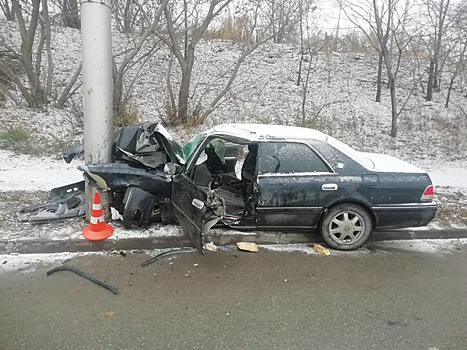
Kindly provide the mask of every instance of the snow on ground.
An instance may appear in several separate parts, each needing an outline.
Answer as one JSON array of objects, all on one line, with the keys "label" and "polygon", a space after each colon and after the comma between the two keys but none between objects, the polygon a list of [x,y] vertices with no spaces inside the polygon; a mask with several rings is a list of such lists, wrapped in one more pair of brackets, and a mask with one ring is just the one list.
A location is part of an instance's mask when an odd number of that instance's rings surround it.
[{"label": "snow on ground", "polygon": [[453,165],[449,167],[443,167],[433,170],[429,172],[431,178],[435,186],[443,186],[456,187],[467,188],[467,166],[461,167]]},{"label": "snow on ground", "polygon": [[75,161],[67,165],[63,160],[52,159],[51,157],[35,157],[27,155],[16,154],[10,151],[0,150],[0,191],[8,191],[25,190],[29,191],[42,190],[50,190],[53,188],[66,185],[83,180],[82,174],[76,167],[80,164]]},{"label": "snow on ground", "polygon": [[[395,251],[393,250],[420,252],[425,253],[449,253],[458,249],[460,245],[467,245],[467,239],[434,239],[432,240],[404,240],[384,241],[376,243],[369,243],[365,246],[354,251],[341,251],[329,249],[331,256],[346,255],[350,255],[363,256],[375,251],[381,253],[387,251]],[[261,248],[277,251],[288,252],[302,252],[308,254],[318,254],[312,246],[305,244],[287,244],[283,245],[260,245]],[[371,248],[367,247],[371,244]]]},{"label": "snow on ground", "polygon": [[108,254],[107,252],[89,253],[67,253],[43,254],[18,254],[0,255],[0,275],[2,272],[15,271],[33,271],[42,266],[53,264],[61,265],[64,262],[68,260],[79,256],[83,256],[93,254],[97,254],[101,255]]}]

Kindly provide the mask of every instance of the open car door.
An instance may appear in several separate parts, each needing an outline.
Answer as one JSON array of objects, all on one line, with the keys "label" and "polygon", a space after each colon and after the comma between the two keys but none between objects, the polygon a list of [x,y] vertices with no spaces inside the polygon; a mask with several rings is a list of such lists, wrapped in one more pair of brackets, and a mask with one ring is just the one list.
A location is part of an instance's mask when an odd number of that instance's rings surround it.
[{"label": "open car door", "polygon": [[223,217],[225,208],[224,204],[220,198],[211,191],[209,187],[199,186],[194,183],[185,173],[173,175],[172,198],[172,203],[175,215],[184,232],[191,240],[194,246],[202,253],[204,242],[204,234]]}]

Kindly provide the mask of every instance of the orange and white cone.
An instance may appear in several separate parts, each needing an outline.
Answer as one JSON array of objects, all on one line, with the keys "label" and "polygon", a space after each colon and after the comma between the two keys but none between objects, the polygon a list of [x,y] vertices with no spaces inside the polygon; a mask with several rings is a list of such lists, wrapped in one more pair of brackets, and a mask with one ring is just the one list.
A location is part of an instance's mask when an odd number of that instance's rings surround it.
[{"label": "orange and white cone", "polygon": [[106,239],[112,235],[113,231],[113,227],[105,223],[104,214],[100,200],[99,193],[95,192],[94,197],[91,215],[90,224],[83,229],[82,233],[84,237],[88,240],[93,241],[101,241]]}]

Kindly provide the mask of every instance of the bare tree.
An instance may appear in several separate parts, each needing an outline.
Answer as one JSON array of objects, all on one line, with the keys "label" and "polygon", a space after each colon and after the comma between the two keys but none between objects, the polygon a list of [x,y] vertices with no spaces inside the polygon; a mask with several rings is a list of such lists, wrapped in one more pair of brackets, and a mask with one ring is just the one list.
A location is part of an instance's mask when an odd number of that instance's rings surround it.
[{"label": "bare tree", "polygon": [[[382,80],[384,64],[383,52],[382,51],[381,44],[378,39],[378,30],[374,18],[374,7],[371,0],[361,0],[357,1],[349,0],[338,0],[340,7],[349,21],[357,27],[361,31],[378,54],[376,87],[375,102],[381,102],[382,84]],[[384,45],[387,45],[390,32],[386,26],[386,30],[382,32],[382,41]]]},{"label": "bare tree", "polygon": [[429,22],[432,28],[427,45],[428,50],[430,54],[430,61],[428,73],[428,78],[426,98],[427,101],[431,101],[433,96],[433,90],[439,86],[440,65],[440,61],[443,45],[443,40],[446,35],[449,22],[447,21],[450,8],[450,0],[424,0],[425,5]]},{"label": "bare tree", "polygon": [[[0,37],[0,44],[4,49],[15,61],[19,63],[27,78],[27,83],[24,82],[12,65],[4,61],[0,62],[0,71],[5,76],[18,88],[29,107],[37,107],[47,102],[47,94],[51,88],[51,77],[53,68],[50,43],[50,23],[48,9],[46,0],[34,0],[30,6],[24,3],[20,4],[18,0],[12,0],[12,7],[19,26],[21,41],[20,50],[18,51],[13,43],[8,42],[4,37]],[[41,79],[41,66],[44,47],[46,47],[48,60],[48,66],[46,78],[46,87],[44,88]]]},{"label": "bare tree", "polygon": [[[303,0],[264,0],[264,13],[267,18],[267,22],[271,23],[270,29],[272,32],[273,43],[280,43],[287,39],[295,39],[297,35],[300,19],[304,15],[301,11],[304,7]],[[309,4],[312,1],[308,1]]]},{"label": "bare tree", "polygon": [[376,49],[379,55],[376,101],[379,102],[381,97],[381,92],[383,64],[385,69],[389,87],[391,100],[391,112],[392,120],[390,133],[392,137],[397,137],[398,131],[398,118],[413,92],[414,88],[409,93],[406,100],[400,109],[398,109],[398,101],[396,91],[396,83],[403,56],[414,37],[408,33],[407,27],[407,23],[411,22],[409,16],[412,4],[410,0],[406,0],[403,7],[398,0],[362,0],[356,1],[338,0],[343,6],[343,10],[349,20],[361,30]]},{"label": "bare tree", "polygon": [[133,48],[126,52],[124,57],[120,64],[117,66],[114,58],[113,80],[114,112],[117,116],[124,111],[125,101],[123,93],[123,85],[125,73],[130,69],[140,62],[148,58],[158,46],[158,42],[157,41],[151,44],[148,50],[142,54],[141,53],[143,46],[154,32],[157,26],[160,22],[160,18],[169,0],[163,0],[155,12],[153,21],[150,26],[146,28],[135,44]]},{"label": "bare tree", "polygon": [[[209,7],[202,18],[198,17],[200,9],[201,3],[196,0],[190,4],[185,0],[181,9],[176,9],[173,5],[164,9],[164,13],[167,24],[168,34],[168,38],[161,36],[177,60],[181,70],[181,81],[178,94],[177,116],[179,121],[183,123],[187,123],[188,113],[188,107],[190,87],[192,76],[193,67],[195,60],[195,50],[204,33],[205,33],[213,19],[217,17],[229,4],[233,0],[211,0],[205,5]],[[180,28],[184,29],[180,34]]]},{"label": "bare tree", "polygon": [[15,13],[13,9],[13,4],[11,0],[0,0],[0,7],[6,19],[6,20],[11,21],[15,20]]},{"label": "bare tree", "polygon": [[297,82],[297,86],[301,86],[300,85],[302,78],[303,65],[306,54],[311,54],[310,41],[310,36],[309,15],[317,8],[311,5],[315,2],[312,0],[299,0],[299,18],[298,25],[300,45],[300,56],[298,74]]},{"label": "bare tree", "polygon": [[71,28],[80,29],[81,25],[78,4],[78,0],[62,0],[61,7],[62,16],[62,20],[64,25]]},{"label": "bare tree", "polygon": [[112,5],[113,15],[116,25],[117,30],[122,33],[131,33],[139,30],[144,31],[144,29],[150,26],[154,19],[152,18],[151,13],[155,13],[154,9],[160,7],[160,1],[154,0],[114,0]]},{"label": "bare tree", "polygon": [[451,93],[454,87],[454,83],[460,72],[466,70],[467,54],[467,3],[461,3],[455,7],[453,15],[453,29],[454,35],[450,40],[454,49],[450,51],[449,64],[451,74],[449,83],[448,92],[445,103],[445,107],[448,108],[450,101]]},{"label": "bare tree", "polygon": [[[198,100],[194,101],[195,94],[192,90],[192,74],[195,61],[195,54],[197,46],[213,20],[222,13],[233,0],[184,0],[180,8],[169,7],[164,11],[168,30],[168,37],[160,35],[169,48],[172,54],[169,64],[167,79],[170,105],[168,109],[174,122],[187,124],[202,123],[218,106],[228,98],[228,94],[232,88],[236,77],[242,64],[251,53],[262,44],[271,39],[272,35],[256,35],[256,42],[251,41],[259,25],[259,18],[262,4],[259,0],[250,2],[248,9],[249,19],[242,17],[242,37],[244,41],[238,43],[240,51],[235,62],[222,72],[218,72],[218,80],[215,87],[207,87]],[[173,62],[178,62],[181,78],[178,87],[178,99],[175,98],[174,91],[170,77],[173,67]],[[268,33],[270,23],[266,23],[262,25],[262,33]],[[213,96],[211,101],[206,101],[207,96]],[[202,102],[208,106],[203,108]]]},{"label": "bare tree", "polygon": [[[397,138],[398,130],[398,117],[403,110],[410,97],[414,89],[413,87],[402,107],[398,110],[398,102],[396,94],[396,81],[401,65],[403,54],[413,39],[407,32],[404,24],[407,20],[409,7],[407,5],[402,13],[398,12],[398,0],[388,0],[379,6],[377,0],[373,0],[374,17],[377,30],[377,36],[381,49],[388,79],[388,83],[390,91],[391,101],[391,114],[392,118],[390,135]],[[387,40],[386,36],[391,39]]]}]

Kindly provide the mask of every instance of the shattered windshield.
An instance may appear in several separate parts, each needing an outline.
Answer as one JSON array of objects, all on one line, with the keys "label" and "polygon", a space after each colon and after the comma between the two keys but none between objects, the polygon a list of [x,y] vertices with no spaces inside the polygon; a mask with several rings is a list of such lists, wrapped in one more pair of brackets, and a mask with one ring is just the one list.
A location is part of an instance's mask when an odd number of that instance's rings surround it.
[{"label": "shattered windshield", "polygon": [[192,154],[197,147],[205,137],[205,133],[200,133],[202,134],[199,134],[194,137],[182,147],[181,152],[182,150],[182,155],[185,162],[189,159]]}]

